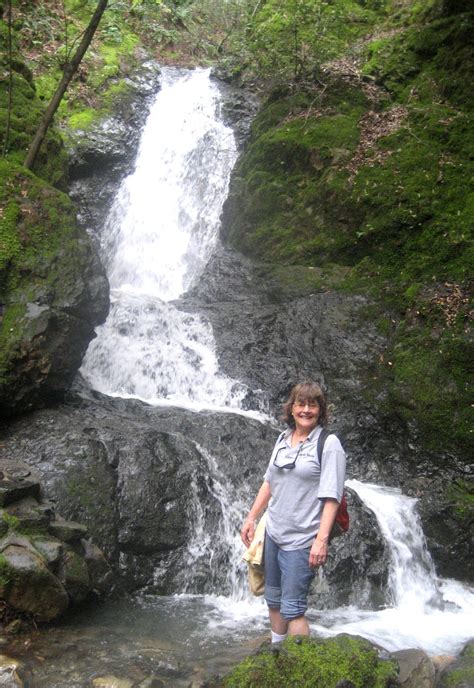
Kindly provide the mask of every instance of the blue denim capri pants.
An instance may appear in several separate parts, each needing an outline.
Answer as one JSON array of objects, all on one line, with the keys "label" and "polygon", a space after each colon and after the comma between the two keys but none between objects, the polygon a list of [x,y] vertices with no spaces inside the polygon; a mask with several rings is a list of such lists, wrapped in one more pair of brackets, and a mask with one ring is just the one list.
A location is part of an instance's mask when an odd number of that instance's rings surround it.
[{"label": "blue denim capri pants", "polygon": [[303,616],[307,608],[307,597],[311,583],[315,575],[315,571],[309,566],[309,556],[311,547],[291,551],[283,550],[266,533],[264,551],[265,585],[264,596],[268,607],[279,609],[282,617],[288,621]]}]

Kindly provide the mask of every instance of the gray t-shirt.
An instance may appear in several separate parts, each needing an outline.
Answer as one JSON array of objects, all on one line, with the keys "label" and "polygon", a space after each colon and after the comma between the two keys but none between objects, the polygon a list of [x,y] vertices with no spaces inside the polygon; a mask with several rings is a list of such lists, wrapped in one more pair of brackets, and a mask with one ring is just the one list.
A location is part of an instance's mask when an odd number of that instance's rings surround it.
[{"label": "gray t-shirt", "polygon": [[[317,455],[317,441],[322,428],[317,426],[303,443],[291,448],[291,429],[281,435],[276,442],[264,479],[270,484],[271,496],[267,511],[266,531],[282,550],[294,550],[310,547],[319,528],[325,498],[332,498],[341,501],[344,487],[346,456],[338,438],[332,434],[328,436],[325,442],[322,460],[322,472]],[[278,468],[273,464],[277,455],[277,465],[283,465],[293,461],[298,452],[294,469]]]}]

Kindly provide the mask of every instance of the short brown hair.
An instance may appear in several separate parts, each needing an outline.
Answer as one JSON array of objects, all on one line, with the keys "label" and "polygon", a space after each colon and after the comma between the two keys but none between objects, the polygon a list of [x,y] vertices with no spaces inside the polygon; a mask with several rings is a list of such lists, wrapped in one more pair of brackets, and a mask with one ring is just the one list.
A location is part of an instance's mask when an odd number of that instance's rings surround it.
[{"label": "short brown hair", "polygon": [[326,395],[319,385],[310,381],[306,381],[295,385],[291,390],[288,399],[283,405],[281,418],[290,428],[295,428],[295,422],[291,412],[293,405],[296,401],[303,402],[316,402],[319,406],[319,410],[318,425],[325,426],[328,420],[328,412]]}]

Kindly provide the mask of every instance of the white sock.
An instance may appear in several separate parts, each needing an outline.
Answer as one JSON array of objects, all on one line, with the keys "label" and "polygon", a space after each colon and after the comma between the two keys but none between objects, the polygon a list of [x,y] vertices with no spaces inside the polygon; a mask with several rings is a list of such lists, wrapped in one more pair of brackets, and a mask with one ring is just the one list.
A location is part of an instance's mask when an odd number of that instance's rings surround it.
[{"label": "white sock", "polygon": [[282,635],[275,633],[272,629],[271,631],[271,642],[274,643],[281,642],[286,639],[288,634],[286,633]]}]

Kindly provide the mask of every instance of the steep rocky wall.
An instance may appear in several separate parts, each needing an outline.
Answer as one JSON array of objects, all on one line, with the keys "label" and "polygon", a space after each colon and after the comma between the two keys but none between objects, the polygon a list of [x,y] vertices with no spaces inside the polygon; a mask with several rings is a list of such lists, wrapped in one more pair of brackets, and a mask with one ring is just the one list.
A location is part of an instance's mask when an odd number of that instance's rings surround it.
[{"label": "steep rocky wall", "polygon": [[[102,267],[92,248],[88,235],[77,224],[76,209],[64,191],[67,177],[66,158],[61,139],[54,129],[48,132],[33,174],[21,165],[44,107],[37,95],[31,75],[15,48],[12,63],[11,110],[8,80],[3,80],[0,86],[0,117],[2,136],[0,144],[7,154],[0,162],[0,414],[4,416],[17,414],[58,400],[69,387],[98,324],[104,320],[108,311],[108,283]],[[0,67],[8,73],[10,62],[6,54],[0,51]],[[4,35],[6,27],[2,22],[0,30]],[[8,142],[3,139],[8,130]]]}]

